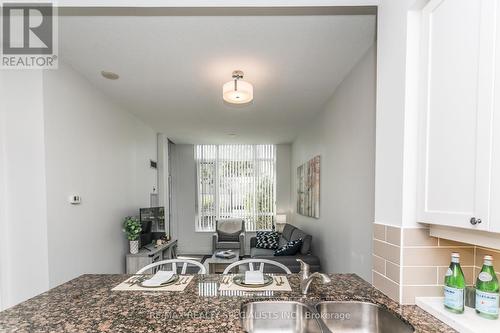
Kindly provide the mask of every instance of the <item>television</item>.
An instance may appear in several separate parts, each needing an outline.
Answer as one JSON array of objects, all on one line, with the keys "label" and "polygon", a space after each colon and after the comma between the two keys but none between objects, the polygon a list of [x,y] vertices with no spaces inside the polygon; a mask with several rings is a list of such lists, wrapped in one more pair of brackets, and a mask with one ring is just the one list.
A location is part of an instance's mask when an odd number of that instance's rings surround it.
[{"label": "television", "polygon": [[140,221],[142,229],[140,237],[140,246],[143,247],[152,243],[152,242],[165,236],[165,224],[164,207],[152,207],[148,208],[140,208]]}]

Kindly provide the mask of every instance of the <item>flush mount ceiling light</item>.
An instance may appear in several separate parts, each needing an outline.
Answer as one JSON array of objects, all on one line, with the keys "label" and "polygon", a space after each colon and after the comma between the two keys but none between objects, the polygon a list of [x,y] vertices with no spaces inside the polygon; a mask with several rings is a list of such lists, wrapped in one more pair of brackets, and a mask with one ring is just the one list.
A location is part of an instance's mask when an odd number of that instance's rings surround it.
[{"label": "flush mount ceiling light", "polygon": [[101,70],[101,75],[105,78],[111,80],[115,80],[119,79],[119,75],[113,72],[103,70],[102,72]]},{"label": "flush mount ceiling light", "polygon": [[251,102],[253,99],[253,86],[249,83],[242,80],[244,73],[239,70],[235,70],[232,74],[233,80],[228,82],[223,85],[223,99],[227,102],[233,104],[243,104]]}]

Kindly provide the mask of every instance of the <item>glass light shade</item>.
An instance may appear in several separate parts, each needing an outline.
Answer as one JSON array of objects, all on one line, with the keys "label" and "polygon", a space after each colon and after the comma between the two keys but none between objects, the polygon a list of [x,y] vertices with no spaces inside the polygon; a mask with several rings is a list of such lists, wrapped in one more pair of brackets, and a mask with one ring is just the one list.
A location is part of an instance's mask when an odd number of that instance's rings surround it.
[{"label": "glass light shade", "polygon": [[282,233],[287,221],[287,215],[285,214],[277,214],[275,220],[275,224],[276,230],[278,233]]},{"label": "glass light shade", "polygon": [[286,224],[287,219],[287,215],[285,214],[277,214],[276,217],[276,224]]},{"label": "glass light shade", "polygon": [[245,81],[241,80],[236,80],[236,83],[234,80],[228,82],[223,85],[223,98],[226,102],[234,104],[244,104],[253,101],[253,86],[249,83]]}]

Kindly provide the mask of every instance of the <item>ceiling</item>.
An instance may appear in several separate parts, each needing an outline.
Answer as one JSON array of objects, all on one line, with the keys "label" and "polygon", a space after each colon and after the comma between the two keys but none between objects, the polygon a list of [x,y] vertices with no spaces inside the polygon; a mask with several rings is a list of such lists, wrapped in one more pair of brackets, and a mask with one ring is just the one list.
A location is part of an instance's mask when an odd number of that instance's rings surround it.
[{"label": "ceiling", "polygon": [[[158,11],[126,12],[71,11],[63,14],[59,21],[60,59],[69,64],[105,94],[159,132],[165,133],[177,143],[289,143],[296,137],[299,129],[321,110],[340,82],[374,42],[376,19],[374,11],[323,11],[320,16],[309,11],[288,13],[261,10],[250,12],[241,9],[236,12],[173,12],[163,13]],[[244,70],[246,80],[254,85],[254,102],[241,108],[224,104],[222,97],[222,84],[231,79],[231,72],[236,69]],[[102,69],[120,74],[120,79],[115,81],[103,79],[100,74]]]}]

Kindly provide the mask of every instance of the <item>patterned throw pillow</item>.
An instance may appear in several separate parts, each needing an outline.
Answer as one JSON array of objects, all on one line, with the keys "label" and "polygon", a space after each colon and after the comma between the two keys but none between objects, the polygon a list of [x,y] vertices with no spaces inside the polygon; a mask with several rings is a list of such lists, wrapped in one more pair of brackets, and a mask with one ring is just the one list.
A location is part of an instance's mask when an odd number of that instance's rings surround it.
[{"label": "patterned throw pillow", "polygon": [[279,235],[277,232],[273,231],[257,231],[256,237],[257,241],[256,244],[256,248],[269,249],[273,249],[273,250],[278,248],[278,241]]},{"label": "patterned throw pillow", "polygon": [[288,242],[283,246],[274,251],[274,256],[290,256],[294,255],[298,253],[302,245],[303,241],[300,237],[299,239],[290,241]]}]

